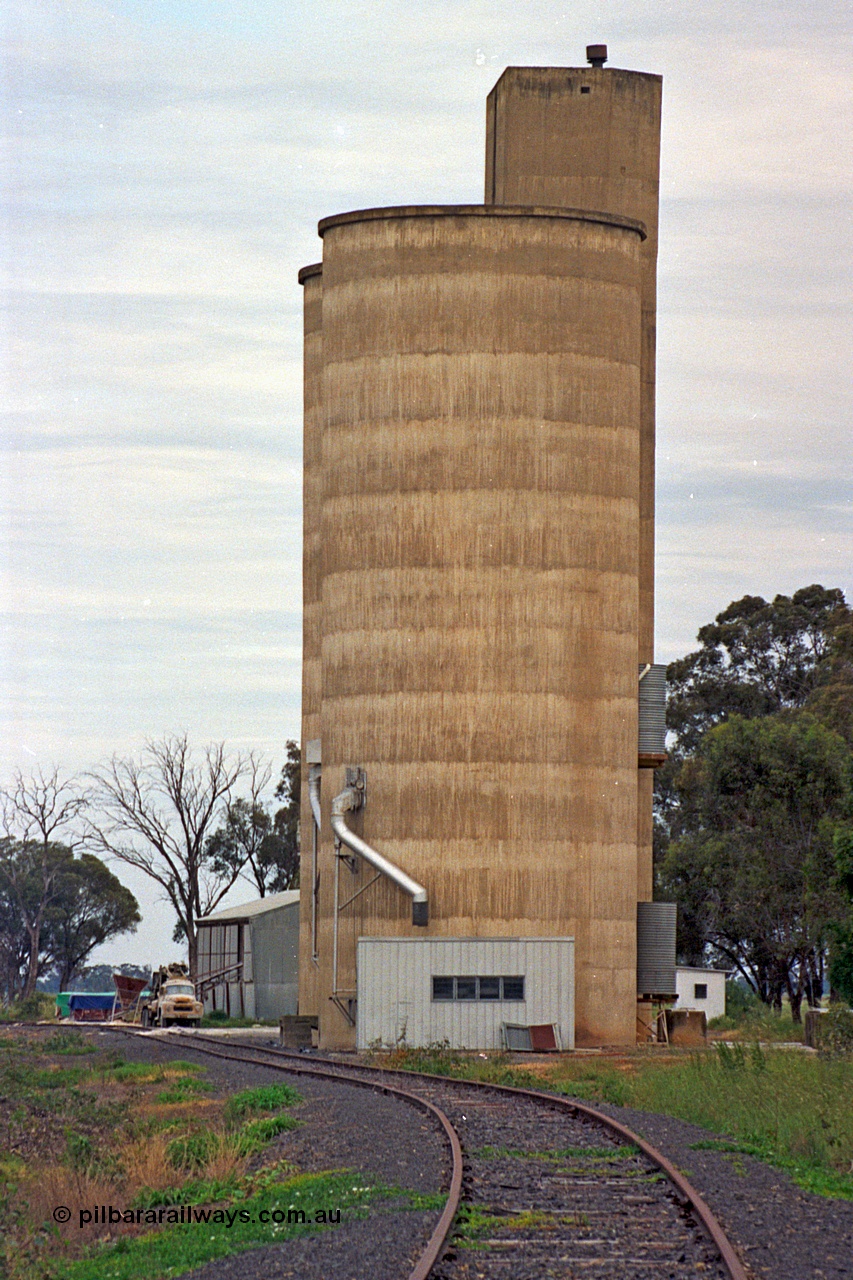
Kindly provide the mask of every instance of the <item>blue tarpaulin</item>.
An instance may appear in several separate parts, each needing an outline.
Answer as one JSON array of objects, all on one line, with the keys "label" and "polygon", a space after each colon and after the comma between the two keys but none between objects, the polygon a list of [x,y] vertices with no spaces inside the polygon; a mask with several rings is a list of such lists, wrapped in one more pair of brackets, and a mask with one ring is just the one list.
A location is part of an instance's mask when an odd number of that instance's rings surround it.
[{"label": "blue tarpaulin", "polygon": [[111,1011],[116,999],[114,991],[113,993],[72,993],[69,1000],[69,1007],[72,1013],[76,1010],[100,1010]]}]

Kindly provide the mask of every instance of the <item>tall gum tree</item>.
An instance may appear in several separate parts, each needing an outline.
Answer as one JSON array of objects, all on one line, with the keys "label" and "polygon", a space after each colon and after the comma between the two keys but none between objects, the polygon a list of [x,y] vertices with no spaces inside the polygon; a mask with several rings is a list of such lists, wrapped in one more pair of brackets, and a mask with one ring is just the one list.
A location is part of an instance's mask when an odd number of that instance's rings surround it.
[{"label": "tall gum tree", "polygon": [[236,866],[240,866],[240,875],[253,885],[260,896],[298,888],[299,877],[300,746],[290,739],[286,744],[287,759],[275,790],[275,797],[285,803],[274,813],[263,797],[272,776],[270,767],[252,760],[247,781],[248,796],[238,798],[228,806],[224,823],[207,838],[206,851],[213,869],[224,875]]},{"label": "tall gum tree", "polygon": [[679,954],[688,963],[702,963],[709,953],[736,966],[765,1001],[778,1005],[786,991],[796,1012],[803,997],[819,1000],[827,951],[839,951],[838,916],[844,914],[839,873],[831,853],[838,823],[848,816],[853,736],[853,614],[840,589],[814,584],[770,601],[752,595],[733,602],[697,634],[701,647],[668,667],[669,760],[655,777],[655,851],[658,894],[679,903]]},{"label": "tall gum tree", "polygon": [[28,940],[27,968],[21,995],[25,999],[34,993],[38,977],[42,931],[48,911],[61,894],[62,859],[54,855],[59,842],[72,854],[78,840],[76,833],[88,799],[74,778],[62,778],[56,767],[45,774],[41,769],[28,776],[16,770],[12,787],[0,789],[0,819],[3,835],[0,851],[0,875],[20,915]]}]

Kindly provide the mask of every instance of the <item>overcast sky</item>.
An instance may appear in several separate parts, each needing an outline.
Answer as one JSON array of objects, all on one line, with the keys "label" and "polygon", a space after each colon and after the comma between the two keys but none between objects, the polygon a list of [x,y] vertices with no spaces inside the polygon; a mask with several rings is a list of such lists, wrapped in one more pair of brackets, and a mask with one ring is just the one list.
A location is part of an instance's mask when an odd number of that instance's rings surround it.
[{"label": "overcast sky", "polygon": [[[853,593],[851,517],[851,243],[853,57],[849,0],[696,0],[526,0],[30,0],[13,7],[6,32],[7,278],[2,476],[2,779],[38,764],[75,772],[172,730],[265,752],[280,769],[287,737],[299,737],[301,621],[301,297],[297,269],[321,257],[318,218],[365,205],[482,202],[485,98],[506,65],[583,65],[586,43],[607,42],[611,65],[664,74],[658,335],[657,658],[664,662],[691,649],[698,627],[743,593],[771,596],[817,581]],[[173,921],[145,890],[140,935],[103,950],[107,960],[162,960]]]}]

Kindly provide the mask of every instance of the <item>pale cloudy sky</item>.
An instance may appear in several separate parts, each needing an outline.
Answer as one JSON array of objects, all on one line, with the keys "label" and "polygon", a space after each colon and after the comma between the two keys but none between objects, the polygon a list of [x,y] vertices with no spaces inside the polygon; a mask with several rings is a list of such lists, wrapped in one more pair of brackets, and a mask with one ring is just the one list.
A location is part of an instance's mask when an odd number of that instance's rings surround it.
[{"label": "pale cloudy sky", "polygon": [[[817,581],[853,592],[851,509],[851,244],[853,56],[848,0],[676,0],[384,0],[29,0],[10,12],[6,28],[7,245],[2,493],[2,778],[41,762],[73,772],[173,729],[265,752],[281,767],[284,741],[299,731],[301,564],[301,297],[296,270],[321,256],[318,218],[367,205],[482,201],[485,97],[506,65],[583,65],[586,43],[608,42],[611,64],[665,76],[659,281],[657,651],[663,661],[690,650],[697,628],[742,593],[771,595]],[[144,931],[106,957],[157,959],[172,925],[147,892]]]}]

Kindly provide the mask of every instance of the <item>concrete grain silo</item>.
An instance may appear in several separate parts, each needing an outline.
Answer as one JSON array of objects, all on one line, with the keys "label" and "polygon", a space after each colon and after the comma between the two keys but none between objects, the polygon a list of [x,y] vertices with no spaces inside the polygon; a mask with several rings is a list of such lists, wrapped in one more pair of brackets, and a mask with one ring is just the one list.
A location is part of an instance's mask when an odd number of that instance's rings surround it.
[{"label": "concrete grain silo", "polygon": [[303,834],[300,871],[303,899],[300,924],[300,1003],[315,1008],[319,998],[317,955],[319,921],[316,883],[319,867],[319,755],[321,698],[321,558],[322,470],[322,264],[312,264],[299,271],[299,282],[303,287],[304,331],[303,354],[304,382],[303,442],[303,647],[302,676],[302,766],[305,773],[301,789],[300,830]]},{"label": "concrete grain silo", "polygon": [[[656,298],[662,77],[605,67],[606,46],[589,46],[587,52],[592,65],[585,68],[507,68],[487,99],[485,201],[497,204],[541,204],[610,210],[641,221],[647,233],[641,249],[642,357],[641,389],[640,520],[638,660],[643,664],[654,662],[654,491]],[[652,897],[652,773],[650,769],[639,776],[640,897]]]},{"label": "concrete grain silo", "polygon": [[562,1044],[634,1043],[637,993],[637,902],[650,896],[650,801],[638,755],[638,668],[651,662],[654,260],[647,228],[655,226],[660,79],[594,69],[509,69],[490,96],[485,205],[369,209],[323,220],[323,263],[299,273],[305,290],[305,628],[300,1013],[319,1016],[321,1045],[340,1048],[371,1039],[448,1039],[468,1048],[496,1047],[499,1024],[553,1023]]}]

